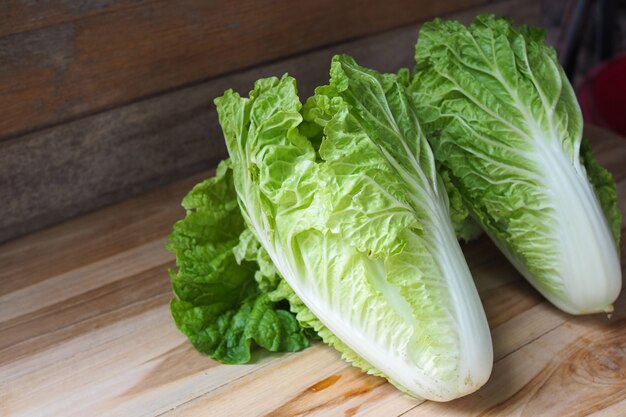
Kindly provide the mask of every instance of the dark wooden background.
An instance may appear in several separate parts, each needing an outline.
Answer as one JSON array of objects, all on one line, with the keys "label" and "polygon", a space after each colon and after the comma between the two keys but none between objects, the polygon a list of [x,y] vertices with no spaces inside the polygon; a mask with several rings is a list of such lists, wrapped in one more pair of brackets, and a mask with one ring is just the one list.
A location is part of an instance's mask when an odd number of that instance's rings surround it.
[{"label": "dark wooden background", "polygon": [[541,24],[542,10],[540,0],[459,0],[437,1],[421,0],[355,1],[322,0],[311,2],[274,1],[138,0],[51,0],[37,1],[7,0],[0,2],[0,242],[5,241],[209,168],[227,155],[211,100],[230,87],[246,93],[256,78],[288,72],[297,77],[302,97],[311,94],[314,86],[327,82],[330,56],[341,51],[354,55],[361,64],[385,71],[394,71],[403,66],[412,66],[413,49],[420,22],[441,14],[469,22],[477,13],[490,12],[513,17],[518,23]]}]

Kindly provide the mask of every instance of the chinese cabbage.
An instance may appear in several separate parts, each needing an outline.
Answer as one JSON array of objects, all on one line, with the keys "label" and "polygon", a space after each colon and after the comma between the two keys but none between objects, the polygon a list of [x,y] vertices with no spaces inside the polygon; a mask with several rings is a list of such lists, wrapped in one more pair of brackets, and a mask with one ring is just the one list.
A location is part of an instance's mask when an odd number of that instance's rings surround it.
[{"label": "chinese cabbage", "polygon": [[612,303],[621,291],[621,277],[618,243],[621,218],[616,202],[615,184],[608,172],[598,165],[582,135],[582,117],[576,98],[552,48],[545,45],[542,30],[526,27],[514,28],[508,20],[480,15],[468,28],[457,22],[437,19],[422,26],[416,48],[417,71],[411,89],[418,112],[438,162],[442,164],[473,215],[518,270],[551,302],[568,313],[581,314],[612,311]]},{"label": "chinese cabbage", "polygon": [[434,157],[421,131],[411,100],[396,75],[381,75],[358,66],[348,57],[337,57],[333,60],[330,86],[319,87],[303,109],[293,77],[259,79],[246,99],[231,90],[215,100],[233,167],[233,178],[242,215],[285,281],[278,287],[294,289],[289,297],[300,321],[313,327],[324,340],[342,352],[344,358],[369,373],[386,377],[397,387],[416,397],[445,401],[473,392],[487,380],[492,366],[492,350],[486,318],[450,221],[448,200],[442,180],[436,173]]}]

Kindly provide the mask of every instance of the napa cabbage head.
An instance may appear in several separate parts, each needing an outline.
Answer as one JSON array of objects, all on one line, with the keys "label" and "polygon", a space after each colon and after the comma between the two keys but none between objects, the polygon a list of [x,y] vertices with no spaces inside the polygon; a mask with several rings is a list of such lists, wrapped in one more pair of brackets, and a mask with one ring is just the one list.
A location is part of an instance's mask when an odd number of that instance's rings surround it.
[{"label": "napa cabbage head", "polygon": [[344,358],[369,373],[386,377],[397,387],[415,397],[445,401],[473,392],[486,382],[492,367],[492,348],[486,318],[449,218],[449,203],[443,182],[436,172],[434,157],[423,135],[410,97],[396,75],[382,75],[358,66],[351,58],[341,56],[333,59],[330,85],[317,88],[315,95],[302,107],[293,77],[259,79],[247,98],[229,90],[215,101],[233,167],[233,179],[242,216],[288,286],[293,290],[298,320],[313,327],[324,341],[342,352]]},{"label": "napa cabbage head", "polygon": [[582,117],[576,98],[553,49],[545,45],[543,32],[536,28],[512,26],[509,20],[480,15],[468,28],[458,22],[438,19],[423,25],[416,47],[417,70],[411,88],[417,111],[437,159],[475,218],[522,274],[549,300],[564,311],[576,314],[610,312],[621,287],[621,272],[618,249],[621,216],[618,210],[615,185],[609,173],[596,162],[582,134]]}]

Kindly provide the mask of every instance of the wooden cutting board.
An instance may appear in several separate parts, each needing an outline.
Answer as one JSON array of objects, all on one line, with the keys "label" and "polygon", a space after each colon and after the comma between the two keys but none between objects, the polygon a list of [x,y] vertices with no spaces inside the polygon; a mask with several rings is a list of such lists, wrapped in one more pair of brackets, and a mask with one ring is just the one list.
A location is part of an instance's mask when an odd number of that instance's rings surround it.
[{"label": "wooden cutting board", "polygon": [[[619,298],[614,316],[573,317],[556,310],[529,286],[486,238],[464,247],[492,329],[495,363],[490,381],[479,392],[447,404],[419,401],[404,396],[383,379],[367,375],[341,361],[337,352],[319,343],[300,353],[258,355],[252,365],[222,365],[196,352],[175,327],[167,310],[170,293],[167,269],[173,266],[173,256],[164,249],[165,239],[174,221],[184,215],[178,203],[191,186],[209,174],[204,174],[0,246],[0,416],[185,416],[293,416],[297,415],[448,416],[564,416],[569,415],[626,416],[626,295]],[[598,158],[616,177],[622,212],[626,212],[626,141],[599,129],[587,129]],[[626,249],[622,243],[622,266]]]}]

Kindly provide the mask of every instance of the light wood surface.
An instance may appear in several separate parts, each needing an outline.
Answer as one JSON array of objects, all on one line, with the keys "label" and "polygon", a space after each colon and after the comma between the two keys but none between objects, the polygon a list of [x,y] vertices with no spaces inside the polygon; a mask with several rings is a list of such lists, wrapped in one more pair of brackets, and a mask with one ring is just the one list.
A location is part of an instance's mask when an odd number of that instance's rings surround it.
[{"label": "light wood surface", "polygon": [[[307,415],[350,416],[359,415],[382,416],[623,416],[626,409],[626,298],[622,295],[610,320],[604,316],[576,317],[562,313],[542,299],[515,271],[486,238],[464,247],[492,329],[495,363],[490,381],[475,394],[446,404],[422,402],[405,397],[383,379],[367,375],[341,361],[337,352],[319,342],[302,352],[290,354],[257,354],[252,365],[222,365],[196,352],[174,326],[166,304],[171,297],[167,269],[173,266],[173,256],[162,247],[173,222],[184,214],[178,203],[191,186],[208,174],[203,174],[0,246],[0,416],[284,416]],[[626,212],[626,140],[595,129],[588,131],[599,160],[613,172],[617,180],[622,212]],[[622,265],[626,248],[622,243]]]}]

